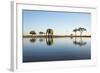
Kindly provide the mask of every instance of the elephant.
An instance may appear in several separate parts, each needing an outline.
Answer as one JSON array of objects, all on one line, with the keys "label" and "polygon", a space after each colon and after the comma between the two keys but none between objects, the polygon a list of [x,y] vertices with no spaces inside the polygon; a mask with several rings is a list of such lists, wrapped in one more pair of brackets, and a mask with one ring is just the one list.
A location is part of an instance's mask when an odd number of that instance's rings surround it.
[{"label": "elephant", "polygon": [[46,33],[46,37],[53,37],[53,29],[47,29]]}]

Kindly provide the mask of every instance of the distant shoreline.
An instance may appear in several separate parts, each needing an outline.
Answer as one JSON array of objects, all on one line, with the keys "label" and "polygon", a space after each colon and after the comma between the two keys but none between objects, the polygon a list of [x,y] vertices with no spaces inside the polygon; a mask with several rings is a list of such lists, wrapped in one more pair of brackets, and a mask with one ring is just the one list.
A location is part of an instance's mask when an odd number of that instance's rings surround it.
[{"label": "distant shoreline", "polygon": [[[69,37],[72,38],[77,37],[81,37],[85,38],[86,36],[86,38],[91,37],[91,35],[87,35],[79,36],[80,35],[76,36],[64,35],[54,35],[51,37],[55,38],[59,37],[57,38],[63,37],[61,38],[65,37]],[[46,38],[46,35],[32,35],[34,36],[30,35],[23,35],[23,38],[33,38],[31,37],[38,38],[42,38],[40,37]]]}]

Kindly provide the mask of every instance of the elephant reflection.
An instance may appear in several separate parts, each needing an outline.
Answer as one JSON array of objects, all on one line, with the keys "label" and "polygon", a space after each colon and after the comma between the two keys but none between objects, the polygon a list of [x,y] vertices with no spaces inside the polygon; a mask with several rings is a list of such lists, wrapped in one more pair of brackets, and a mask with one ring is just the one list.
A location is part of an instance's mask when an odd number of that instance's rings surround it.
[{"label": "elephant reflection", "polygon": [[87,43],[83,41],[82,37],[80,37],[79,42],[76,38],[75,36],[75,40],[72,42],[76,45],[83,46],[87,44]]},{"label": "elephant reflection", "polygon": [[31,38],[30,41],[31,43],[35,43],[36,42],[36,38]]},{"label": "elephant reflection", "polygon": [[46,38],[46,44],[49,46],[53,45],[53,38]]}]

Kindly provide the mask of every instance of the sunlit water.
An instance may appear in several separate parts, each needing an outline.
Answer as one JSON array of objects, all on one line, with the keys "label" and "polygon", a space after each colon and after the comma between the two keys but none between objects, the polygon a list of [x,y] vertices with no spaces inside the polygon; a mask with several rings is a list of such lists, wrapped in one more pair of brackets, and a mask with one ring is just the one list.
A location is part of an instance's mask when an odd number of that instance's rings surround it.
[{"label": "sunlit water", "polygon": [[65,37],[67,38],[48,38],[50,39],[46,38],[48,39],[44,38],[23,38],[23,61],[24,63],[29,62],[34,62],[49,61],[60,61],[67,60],[65,61],[70,60],[82,60],[91,59],[91,38],[71,38]]}]

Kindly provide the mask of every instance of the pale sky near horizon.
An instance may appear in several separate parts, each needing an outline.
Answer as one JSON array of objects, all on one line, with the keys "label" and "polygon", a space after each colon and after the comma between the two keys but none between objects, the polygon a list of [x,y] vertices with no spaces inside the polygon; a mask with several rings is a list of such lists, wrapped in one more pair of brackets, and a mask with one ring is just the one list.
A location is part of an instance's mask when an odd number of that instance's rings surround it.
[{"label": "pale sky near horizon", "polygon": [[47,11],[31,10],[23,10],[23,14],[22,12],[23,18],[23,34],[29,34],[30,31],[33,30],[38,34],[40,31],[47,32],[45,31],[49,28],[53,29],[55,35],[56,34],[61,35],[65,35],[71,33],[72,33],[72,32],[74,28],[83,27],[87,29],[87,33],[89,33],[90,35],[91,31],[91,14],[89,13],[85,13],[79,12],[81,13],[77,12],[61,12]]}]

